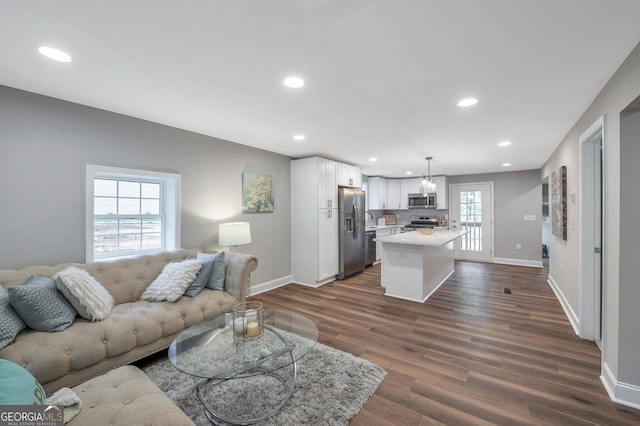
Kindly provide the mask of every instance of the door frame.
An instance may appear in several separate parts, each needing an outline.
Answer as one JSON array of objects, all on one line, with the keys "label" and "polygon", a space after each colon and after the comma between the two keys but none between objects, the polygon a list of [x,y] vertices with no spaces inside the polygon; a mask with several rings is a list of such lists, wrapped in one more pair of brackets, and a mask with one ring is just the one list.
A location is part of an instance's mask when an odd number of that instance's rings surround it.
[{"label": "door frame", "polygon": [[[449,184],[449,211],[451,211],[452,201],[458,204],[457,205],[458,213],[460,209],[459,204],[459,200],[454,200],[453,195],[455,187],[461,187],[473,185],[489,185],[490,189],[490,206],[491,210],[490,215],[490,230],[491,242],[489,250],[490,250],[490,254],[488,262],[494,263],[495,256],[494,249],[495,245],[494,224],[495,206],[494,185],[494,181],[484,181],[480,182],[472,182]],[[451,217],[449,217],[449,225],[451,225]],[[453,242],[458,244],[458,241]]]},{"label": "door frame", "polygon": [[[582,339],[601,341],[600,326],[604,330],[604,312],[601,312],[605,305],[604,277],[605,255],[604,245],[606,229],[604,225],[605,221],[605,211],[601,208],[601,259],[600,283],[598,287],[593,266],[593,258],[595,243],[593,230],[595,226],[595,217],[592,210],[595,200],[595,191],[594,180],[595,176],[594,159],[597,151],[602,145],[601,156],[601,203],[603,207],[606,196],[605,191],[606,186],[605,159],[604,118],[602,115],[579,139],[580,151],[580,216],[581,220],[579,252],[580,266],[580,298],[579,335]],[[600,136],[600,146],[593,141]]]}]

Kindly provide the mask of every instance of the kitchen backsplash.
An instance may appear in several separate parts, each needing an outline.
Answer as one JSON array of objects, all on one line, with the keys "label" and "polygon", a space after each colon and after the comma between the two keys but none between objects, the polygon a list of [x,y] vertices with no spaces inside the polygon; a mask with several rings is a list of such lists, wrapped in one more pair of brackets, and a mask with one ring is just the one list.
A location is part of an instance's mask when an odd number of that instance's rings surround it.
[{"label": "kitchen backsplash", "polygon": [[407,224],[414,220],[415,220],[422,216],[435,217],[441,218],[446,215],[448,218],[448,210],[424,209],[413,209],[409,210],[377,210],[371,211],[375,220],[380,217],[384,214],[392,214],[396,215],[396,219],[398,224]]}]

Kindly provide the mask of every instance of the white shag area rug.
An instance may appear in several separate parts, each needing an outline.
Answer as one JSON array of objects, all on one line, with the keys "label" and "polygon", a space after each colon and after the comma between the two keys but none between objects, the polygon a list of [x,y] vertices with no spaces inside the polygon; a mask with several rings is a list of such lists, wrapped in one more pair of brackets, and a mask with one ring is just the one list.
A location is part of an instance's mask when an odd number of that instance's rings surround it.
[{"label": "white shag area rug", "polygon": [[[317,343],[315,347],[298,362],[297,380],[293,395],[279,413],[259,424],[261,425],[347,425],[376,390],[387,374],[385,370],[374,364],[345,352]],[[280,382],[268,376],[257,376],[251,378],[227,381],[222,386],[207,389],[206,396],[208,402],[217,409],[224,410],[228,415],[253,418],[257,417],[256,413],[265,413],[265,407],[273,406],[283,399],[285,393]],[[211,425],[195,392],[193,378],[172,366],[168,359],[143,370],[197,425]],[[288,371],[281,371],[285,376]]]}]

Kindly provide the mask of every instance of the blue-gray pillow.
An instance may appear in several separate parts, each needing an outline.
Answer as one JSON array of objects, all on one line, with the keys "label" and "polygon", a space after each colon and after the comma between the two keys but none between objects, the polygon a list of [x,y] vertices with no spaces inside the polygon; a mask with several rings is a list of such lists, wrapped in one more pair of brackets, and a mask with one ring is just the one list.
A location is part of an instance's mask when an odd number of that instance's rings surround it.
[{"label": "blue-gray pillow", "polygon": [[206,286],[206,288],[217,290],[224,290],[225,270],[225,252],[220,252],[211,254],[203,253],[198,252],[197,255],[197,260],[200,260],[202,262],[213,261],[213,269]]},{"label": "blue-gray pillow", "polygon": [[201,268],[193,282],[190,285],[185,292],[184,295],[190,297],[194,297],[204,290],[210,278],[214,268],[214,260],[204,261],[201,260]]},{"label": "blue-gray pillow", "polygon": [[34,275],[29,279],[25,285],[17,286],[8,288],[9,298],[11,305],[25,323],[31,328],[38,331],[62,331],[72,324],[77,313],[72,306],[56,288],[54,280],[50,278]]},{"label": "blue-gray pillow", "polygon": [[1,284],[0,287],[0,351],[14,340],[17,334],[25,328],[25,324],[22,320],[9,304],[9,297],[7,292]]}]

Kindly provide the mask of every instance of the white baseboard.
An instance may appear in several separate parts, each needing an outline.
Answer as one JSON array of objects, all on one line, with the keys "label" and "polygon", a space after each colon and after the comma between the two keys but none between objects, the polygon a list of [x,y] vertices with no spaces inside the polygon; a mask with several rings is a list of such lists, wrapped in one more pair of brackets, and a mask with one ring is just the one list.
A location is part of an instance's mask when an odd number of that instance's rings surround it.
[{"label": "white baseboard", "polygon": [[551,275],[549,273],[548,277],[548,281],[547,281],[554,292],[562,307],[573,328],[576,335],[579,335],[580,333],[579,319],[561,290]]},{"label": "white baseboard", "polygon": [[495,263],[512,265],[521,266],[533,267],[542,268],[543,264],[541,260],[537,261],[518,259],[504,258],[494,257],[493,262]]},{"label": "white baseboard", "polygon": [[266,292],[276,288],[281,287],[292,282],[292,276],[288,275],[277,279],[262,283],[258,284],[252,284],[250,290],[250,294],[254,295]]},{"label": "white baseboard", "polygon": [[602,373],[600,378],[611,400],[615,402],[638,409],[640,409],[640,386],[638,386],[622,382],[619,382],[606,362],[603,362]]}]

